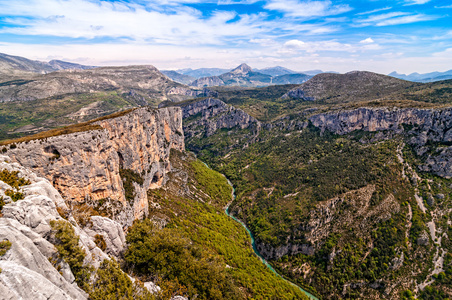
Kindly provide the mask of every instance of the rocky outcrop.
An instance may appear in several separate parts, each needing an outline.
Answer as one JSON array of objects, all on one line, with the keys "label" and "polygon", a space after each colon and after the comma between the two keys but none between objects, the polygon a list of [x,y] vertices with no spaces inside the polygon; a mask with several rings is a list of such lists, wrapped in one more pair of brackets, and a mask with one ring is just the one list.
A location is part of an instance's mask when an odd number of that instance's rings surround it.
[{"label": "rocky outcrop", "polygon": [[235,127],[242,129],[249,128],[253,132],[257,133],[261,127],[261,123],[257,120],[240,109],[228,105],[217,99],[209,98],[204,100],[195,102],[188,103],[181,105],[184,119],[192,118],[193,120],[185,125],[184,130],[186,137],[189,138],[199,134],[205,134],[207,137],[213,134],[218,130],[224,128],[231,129]]},{"label": "rocky outcrop", "polygon": [[404,134],[410,138],[409,143],[414,146],[417,154],[421,156],[430,149],[424,146],[428,144],[437,143],[442,144],[442,147],[436,148],[433,154],[429,154],[423,165],[418,168],[422,171],[431,172],[437,175],[448,178],[452,178],[452,147],[448,146],[452,143],[452,108],[440,109],[394,108],[359,108],[359,109],[319,114],[311,116],[309,120],[313,125],[321,129],[322,132],[326,130],[339,134],[347,134],[356,130],[371,131],[388,131],[400,134]]},{"label": "rocky outcrop", "polygon": [[[123,207],[114,218],[124,225],[131,225],[134,219],[142,216],[149,211],[146,190],[158,187],[166,180],[166,172],[170,170],[169,157],[170,149],[184,150],[184,137],[182,129],[182,116],[180,108],[172,107],[157,110],[149,108],[140,108],[120,117],[102,120],[95,123],[104,129],[94,130],[58,136],[17,144],[17,148],[8,150],[8,154],[13,160],[47,178],[57,189],[66,201],[73,202],[96,201],[107,199],[111,202],[119,202]],[[130,170],[141,176],[142,184],[135,184],[135,198],[128,202],[125,196],[123,181],[120,174],[121,169]]]},{"label": "rocky outcrop", "polygon": [[[79,245],[86,254],[83,264],[90,267],[98,268],[103,260],[111,258],[106,253],[118,257],[125,246],[125,239],[124,232],[120,224],[110,219],[98,216],[92,216],[90,221],[91,225],[82,228],[72,216],[71,211],[61,196],[49,181],[17,163],[11,163],[9,157],[0,154],[0,170],[18,171],[20,177],[29,180],[31,184],[20,187],[25,198],[14,202],[4,194],[5,190],[12,187],[0,180],[0,195],[6,203],[3,207],[0,219],[0,241],[7,240],[11,243],[11,248],[6,251],[5,255],[0,256],[0,299],[88,299],[88,295],[77,286],[74,276],[68,264],[60,258],[54,243],[54,237],[50,223],[52,221],[63,221],[58,211],[65,211],[70,213],[65,216],[79,238]],[[105,254],[95,243],[95,234],[102,234],[107,245]],[[160,291],[160,287],[151,282],[147,282],[145,287],[153,293]]]},{"label": "rocky outcrop", "polygon": [[[348,192],[338,197],[318,203],[314,209],[310,211],[309,216],[305,223],[300,225],[297,231],[302,232],[304,237],[305,243],[294,243],[290,239],[282,245],[276,247],[272,245],[256,240],[256,247],[261,255],[267,259],[278,259],[285,255],[295,255],[299,253],[307,255],[312,255],[321,247],[328,236],[333,232],[340,232],[344,228],[349,228],[355,232],[364,232],[371,229],[377,223],[390,219],[392,215],[400,211],[400,205],[391,194],[376,205],[372,207],[370,203],[372,195],[375,190],[375,185],[369,185],[360,189]],[[331,261],[335,256],[331,255]]]},{"label": "rocky outcrop", "polygon": [[295,255],[301,253],[307,255],[314,255],[315,251],[314,246],[307,244],[296,244],[288,243],[284,245],[276,247],[272,246],[272,245],[256,241],[256,248],[263,257],[267,259],[278,259],[286,255]]},{"label": "rocky outcrop", "polygon": [[205,88],[201,90],[196,90],[183,87],[174,87],[169,90],[168,94],[173,95],[173,94],[177,95],[181,95],[193,97],[218,97],[218,92]]},{"label": "rocky outcrop", "polygon": [[190,82],[190,86],[197,87],[204,87],[217,86],[221,86],[225,85],[224,81],[217,76],[212,76],[210,77],[203,77],[196,80],[191,83]]},{"label": "rocky outcrop", "polygon": [[105,252],[110,255],[117,257],[121,255],[125,247],[126,241],[124,232],[122,226],[118,223],[108,218],[99,216],[91,216],[90,221],[91,225],[83,229],[88,235],[94,239],[97,234],[102,235],[106,243],[106,248]]},{"label": "rocky outcrop", "polygon": [[285,99],[290,98],[299,99],[305,101],[314,101],[315,99],[314,97],[310,97],[306,95],[306,94],[302,89],[298,88],[291,90],[285,94],[280,98]]}]

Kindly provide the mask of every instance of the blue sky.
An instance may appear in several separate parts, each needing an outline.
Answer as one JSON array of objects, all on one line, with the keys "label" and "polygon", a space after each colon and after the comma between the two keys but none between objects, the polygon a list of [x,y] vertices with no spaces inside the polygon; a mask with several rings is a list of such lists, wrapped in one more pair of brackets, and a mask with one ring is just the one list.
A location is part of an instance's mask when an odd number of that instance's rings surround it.
[{"label": "blue sky", "polygon": [[41,60],[60,59],[92,65],[112,65],[151,64],[161,69],[212,67],[232,68],[244,61],[256,69],[279,65],[298,71],[317,69],[345,72],[353,70],[368,70],[386,74],[393,71],[402,73],[440,71],[452,69],[452,0],[428,0],[307,1],[299,0],[222,0],[212,1],[190,0],[129,0],[125,1],[75,0],[0,0],[0,52]]}]

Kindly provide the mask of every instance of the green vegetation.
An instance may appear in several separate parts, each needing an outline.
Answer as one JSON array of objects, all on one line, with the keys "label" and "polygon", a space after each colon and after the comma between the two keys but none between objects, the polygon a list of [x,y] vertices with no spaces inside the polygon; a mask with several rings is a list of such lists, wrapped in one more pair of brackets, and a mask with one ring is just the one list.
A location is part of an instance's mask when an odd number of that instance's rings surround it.
[{"label": "green vegetation", "polygon": [[224,176],[213,170],[205,166],[205,164],[198,160],[193,160],[191,164],[197,183],[198,183],[197,188],[203,191],[209,195],[214,201],[218,201],[218,205],[225,205],[231,201],[232,188],[229,184],[225,184],[225,180]]},{"label": "green vegetation", "polygon": [[153,300],[154,296],[144,288],[143,284],[138,282],[132,283],[131,279],[122,271],[118,263],[113,259],[110,260],[106,259],[101,264],[94,277],[94,283],[92,287],[92,290],[89,295],[91,300],[114,300],[118,299],[125,300]]},{"label": "green vegetation", "polygon": [[83,261],[86,255],[86,254],[79,244],[79,239],[70,223],[63,220],[58,221],[52,220],[50,223],[53,233],[55,246],[58,250],[59,258],[64,260],[69,265],[72,272],[79,287],[88,292],[90,288],[89,283],[91,269],[87,266],[83,265]]},{"label": "green vegetation", "polygon": [[[167,297],[178,294],[199,295],[197,299],[220,299],[224,298],[239,299],[306,299],[300,290],[284,281],[266,268],[252,250],[249,237],[243,227],[224,213],[224,207],[231,198],[231,188],[224,177],[208,168],[191,156],[172,150],[170,158],[174,171],[169,174],[170,179],[163,188],[148,191],[150,203],[150,217],[169,221],[164,229],[158,229],[148,221],[137,222],[126,237],[130,243],[129,249],[125,255],[128,267],[142,276],[144,281],[151,274],[156,274],[160,278],[155,278]],[[182,180],[183,176],[176,170],[180,170],[189,175],[186,182]],[[159,204],[160,208],[154,207],[155,202]],[[214,186],[209,188],[210,183]]]},{"label": "green vegetation", "polygon": [[19,176],[19,171],[8,171],[7,169],[3,169],[0,173],[0,180],[4,182],[12,187],[16,189],[18,189],[22,186],[28,185],[32,182]]},{"label": "green vegetation", "polygon": [[[19,176],[19,171],[8,171],[7,169],[3,169],[0,173],[0,180],[6,183],[12,187],[14,189],[9,189],[5,191],[5,195],[11,197],[12,201],[16,202],[16,201],[24,199],[24,194],[20,191],[20,187],[22,186],[29,185],[31,182],[27,179],[25,179]],[[0,212],[2,207],[3,208],[4,203],[4,199],[2,198],[1,197],[0,210]]]},{"label": "green vegetation", "polygon": [[4,240],[0,242],[0,257],[5,255],[7,251],[11,248],[12,244],[9,240]]},{"label": "green vegetation", "polygon": [[120,175],[123,181],[123,185],[125,192],[125,198],[130,202],[128,203],[132,203],[136,195],[135,188],[133,184],[134,182],[140,184],[138,185],[143,185],[144,181],[140,174],[137,173],[132,170],[128,169],[124,169],[120,168]]},{"label": "green vegetation", "polygon": [[190,240],[180,236],[177,229],[166,228],[159,230],[154,230],[152,222],[148,219],[135,223],[127,235],[128,249],[125,255],[125,259],[129,266],[133,266],[133,270],[140,275],[155,274],[155,279],[164,280],[173,280],[177,278],[178,282],[185,287],[190,298],[196,295],[200,299],[237,299],[241,297],[239,291],[235,286],[230,276],[225,270],[225,266],[218,263],[216,259],[203,251],[202,249],[191,244]]},{"label": "green vegetation", "polygon": [[[196,152],[201,160],[205,161],[232,181],[236,189],[237,199],[232,203],[230,211],[245,222],[253,233],[257,242],[275,247],[288,244],[315,246],[315,255],[308,256],[301,254],[286,256],[270,262],[280,273],[309,290],[311,284],[313,293],[329,298],[361,298],[369,291],[359,287],[350,289],[349,284],[355,282],[382,282],[381,288],[376,288],[375,293],[379,294],[387,283],[412,271],[419,272],[418,281],[426,277],[429,266],[420,264],[419,256],[432,254],[435,249],[425,246],[418,246],[416,241],[429,219],[419,209],[415,201],[413,186],[402,177],[402,167],[395,156],[401,140],[385,140],[372,143],[374,133],[357,131],[345,136],[334,135],[326,131],[322,133],[311,125],[300,131],[288,131],[286,123],[304,121],[303,116],[297,117],[292,115],[281,121],[282,125],[270,130],[262,130],[256,138],[257,142],[247,145],[246,131],[238,129],[221,130],[208,137],[193,137],[186,142],[187,147]],[[339,196],[345,201],[337,203],[332,211],[327,233],[314,243],[307,240],[310,233],[299,229],[307,227],[316,208],[327,200]],[[374,189],[368,208],[362,212],[363,196],[353,196],[352,190]],[[383,214],[382,209],[388,212],[387,217],[381,219],[376,216],[367,216],[368,212],[375,210]],[[388,209],[387,199],[392,199],[400,209]],[[409,208],[413,212],[409,230],[406,225]],[[404,263],[394,268],[395,259],[399,259],[404,256]],[[445,182],[441,184],[446,189],[451,183]]]}]

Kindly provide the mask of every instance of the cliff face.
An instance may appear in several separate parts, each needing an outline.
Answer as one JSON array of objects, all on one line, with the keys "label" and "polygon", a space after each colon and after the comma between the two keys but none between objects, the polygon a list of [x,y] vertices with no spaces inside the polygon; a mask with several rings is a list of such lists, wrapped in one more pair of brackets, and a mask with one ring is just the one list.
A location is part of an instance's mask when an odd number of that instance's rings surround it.
[{"label": "cliff face", "polygon": [[[166,174],[170,169],[169,157],[170,149],[184,150],[184,137],[182,129],[182,117],[180,108],[167,108],[156,110],[148,108],[139,108],[121,117],[104,120],[94,123],[101,126],[104,130],[96,130],[52,137],[42,140],[36,140],[25,143],[18,144],[17,148],[8,150],[8,155],[14,160],[36,172],[50,181],[68,202],[99,202],[102,198],[111,203],[120,203],[123,208],[118,210],[118,214],[114,217],[124,225],[130,225],[135,218],[139,218],[148,212],[148,204],[146,192],[149,188],[160,187],[166,178]],[[140,178],[131,184],[133,199],[128,199],[125,187],[125,178],[121,178],[121,170],[132,172]]]},{"label": "cliff face", "polygon": [[[413,108],[399,109],[377,108],[360,108],[353,110],[329,113],[315,115],[309,118],[311,123],[323,131],[327,130],[341,135],[349,133],[355,130],[360,130],[372,132],[377,131],[389,131],[393,133],[403,134],[409,138],[409,144],[412,145],[419,156],[427,155],[423,165],[419,166],[419,170],[430,172],[443,177],[448,178],[452,178],[452,147],[449,146],[452,141],[452,108],[440,109],[417,109]],[[441,147],[428,146],[433,143],[441,144]],[[407,124],[409,128],[402,126]]]},{"label": "cliff face", "polygon": [[187,139],[200,134],[205,134],[207,137],[212,135],[218,130],[223,128],[230,129],[237,127],[241,129],[249,128],[253,131],[258,132],[261,127],[261,123],[257,120],[240,109],[228,105],[217,99],[209,98],[204,100],[192,103],[181,105],[184,119],[191,118],[190,122],[187,122],[184,131]]}]

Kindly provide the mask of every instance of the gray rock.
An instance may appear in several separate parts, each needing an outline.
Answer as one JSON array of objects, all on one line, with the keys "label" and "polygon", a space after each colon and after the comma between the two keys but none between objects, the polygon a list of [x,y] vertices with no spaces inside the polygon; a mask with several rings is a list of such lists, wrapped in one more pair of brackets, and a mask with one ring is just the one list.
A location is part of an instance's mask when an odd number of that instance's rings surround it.
[{"label": "gray rock", "polygon": [[[48,257],[56,257],[56,251],[55,247],[29,228],[12,219],[4,218],[0,218],[0,240],[8,239],[12,244],[11,249],[0,259],[0,268],[8,271],[0,273],[0,279],[4,285],[12,292],[22,296],[26,299],[39,299],[41,298],[25,297],[25,295],[32,295],[36,292],[45,295],[51,296],[53,291],[61,290],[66,296],[60,299],[86,299],[86,294],[75,285],[73,275],[66,278],[61,275],[49,261]],[[27,278],[32,277],[37,280],[21,281],[20,278]],[[41,287],[45,287],[47,294],[41,291]],[[17,277],[17,282],[11,279]],[[27,285],[23,284],[27,281]]]},{"label": "gray rock", "polygon": [[41,274],[14,262],[8,261],[0,261],[0,267],[2,271],[0,275],[0,289],[1,299],[33,299],[42,300],[79,299],[87,299],[87,297],[80,293],[79,294],[69,293],[63,289],[57,286]]},{"label": "gray rock", "polygon": [[417,239],[417,244],[420,245],[427,245],[429,242],[429,237],[426,231],[424,230]]},{"label": "gray rock", "polygon": [[124,249],[126,244],[125,235],[121,225],[119,223],[107,218],[99,216],[91,216],[91,225],[83,229],[89,236],[93,238],[97,233],[103,236],[107,246],[106,251],[107,254],[117,257],[122,253]]},{"label": "gray rock", "polygon": [[243,111],[227,104],[217,99],[209,98],[204,100],[181,105],[184,119],[185,119],[191,116],[199,115],[202,117],[195,122],[191,122],[184,127],[184,133],[187,138],[200,134],[206,134],[206,136],[210,136],[220,129],[224,128],[231,129],[237,126],[241,129],[249,128],[256,134],[258,133],[261,127],[261,123],[257,120]]},{"label": "gray rock", "polygon": [[149,282],[144,282],[144,286],[147,290],[153,294],[158,294],[161,290],[161,288],[153,282],[151,281]]}]

